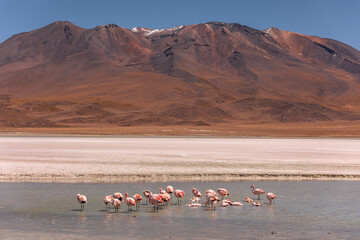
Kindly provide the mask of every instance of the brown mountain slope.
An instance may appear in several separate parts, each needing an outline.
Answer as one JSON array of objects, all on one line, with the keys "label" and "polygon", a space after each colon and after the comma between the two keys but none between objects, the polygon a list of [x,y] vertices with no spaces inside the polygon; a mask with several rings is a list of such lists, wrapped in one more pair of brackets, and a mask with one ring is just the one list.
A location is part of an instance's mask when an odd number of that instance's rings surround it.
[{"label": "brown mountain slope", "polygon": [[242,25],[213,22],[160,30],[137,28],[130,30],[112,24],[88,29],[81,28],[69,22],[55,22],[41,29],[15,35],[0,45],[0,93],[4,97],[1,103],[1,126],[23,125],[28,126],[96,126],[173,125],[231,125],[249,121],[273,123],[290,122],[335,121],[341,120],[352,121],[360,119],[360,52],[340,42],[280,30],[275,28],[259,31]]}]

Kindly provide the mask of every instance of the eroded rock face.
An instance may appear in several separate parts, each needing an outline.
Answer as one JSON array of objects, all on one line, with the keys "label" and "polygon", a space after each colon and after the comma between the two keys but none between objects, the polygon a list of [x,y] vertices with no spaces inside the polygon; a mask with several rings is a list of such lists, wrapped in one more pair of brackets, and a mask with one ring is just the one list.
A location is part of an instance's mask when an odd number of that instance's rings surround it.
[{"label": "eroded rock face", "polygon": [[51,126],[58,124],[105,124],[125,126],[142,125],[209,125],[248,121],[290,122],[358,120],[360,112],[360,51],[337,41],[288,32],[273,28],[261,31],[235,23],[212,22],[157,30],[140,27],[129,30],[113,24],[87,29],[81,28],[69,22],[55,22],[45,27],[29,32],[15,35],[0,45],[0,104],[4,113],[0,125]]}]

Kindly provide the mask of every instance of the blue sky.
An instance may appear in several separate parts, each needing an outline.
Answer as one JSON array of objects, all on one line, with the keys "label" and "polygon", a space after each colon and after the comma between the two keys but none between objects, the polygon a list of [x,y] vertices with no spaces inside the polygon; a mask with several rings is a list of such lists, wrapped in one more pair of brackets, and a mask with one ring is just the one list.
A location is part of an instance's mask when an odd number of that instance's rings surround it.
[{"label": "blue sky", "polygon": [[249,0],[245,1],[227,0],[218,0],[196,1],[180,0],[176,1],[168,0],[138,0],[126,1],[104,0],[100,1],[84,0],[0,0],[0,43],[17,33],[30,31],[47,25],[55,21],[62,20],[70,21],[81,27],[89,28],[110,23],[114,23],[122,27],[131,28],[138,26],[148,27],[153,29],[160,28],[167,28],[184,24],[187,25],[211,21],[234,22],[242,24],[261,30],[273,27],[304,34],[330,38],[346,43],[360,50],[360,0],[303,0],[299,1],[293,0]]}]

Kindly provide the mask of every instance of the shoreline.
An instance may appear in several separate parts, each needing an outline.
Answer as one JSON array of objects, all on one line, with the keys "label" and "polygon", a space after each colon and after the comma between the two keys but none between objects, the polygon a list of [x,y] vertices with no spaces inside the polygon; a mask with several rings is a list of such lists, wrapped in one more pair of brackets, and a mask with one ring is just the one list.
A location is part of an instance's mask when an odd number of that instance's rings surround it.
[{"label": "shoreline", "polygon": [[72,175],[40,174],[20,174],[16,175],[6,174],[0,174],[0,183],[18,183],[22,182],[37,183],[125,183],[148,182],[208,182],[217,181],[221,182],[252,181],[360,181],[360,174],[293,174],[289,173],[271,174],[264,173],[266,174],[138,174],[116,175],[94,174],[82,175]]},{"label": "shoreline", "polygon": [[0,136],[106,136],[113,137],[111,136],[134,137],[185,137],[207,137],[211,138],[218,137],[230,138],[234,137],[239,138],[333,138],[360,138],[360,121],[347,121],[316,122],[295,122],[283,123],[261,122],[234,122],[233,124],[225,123],[219,123],[211,126],[177,125],[159,126],[155,125],[131,126],[91,125],[80,125],[57,127],[8,127],[0,126]]},{"label": "shoreline", "polygon": [[158,138],[181,139],[181,138],[194,139],[326,139],[330,140],[333,139],[360,140],[360,135],[348,136],[319,135],[313,136],[289,136],[257,135],[203,135],[199,134],[187,135],[146,134],[100,134],[84,133],[80,134],[72,133],[49,133],[27,132],[0,132],[0,138],[10,138],[14,137],[25,138],[41,138],[45,137],[52,138],[107,138],[117,138],[121,139],[130,138],[141,139]]}]

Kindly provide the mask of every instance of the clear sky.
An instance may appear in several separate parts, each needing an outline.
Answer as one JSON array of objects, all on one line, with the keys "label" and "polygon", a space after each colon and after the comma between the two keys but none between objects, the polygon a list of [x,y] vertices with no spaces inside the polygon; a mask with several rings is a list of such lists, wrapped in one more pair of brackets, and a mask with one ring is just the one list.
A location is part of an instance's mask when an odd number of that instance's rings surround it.
[{"label": "clear sky", "polygon": [[66,20],[85,28],[92,28],[98,25],[113,23],[126,28],[132,28],[136,26],[144,26],[152,29],[161,28],[167,28],[184,24],[187,25],[211,21],[234,22],[261,30],[272,27],[304,34],[330,38],[346,43],[360,50],[360,0],[205,0],[158,0],[135,0],[129,1],[103,0],[99,1],[91,0],[0,0],[0,43],[17,33],[30,31],[42,27],[59,20]]}]

